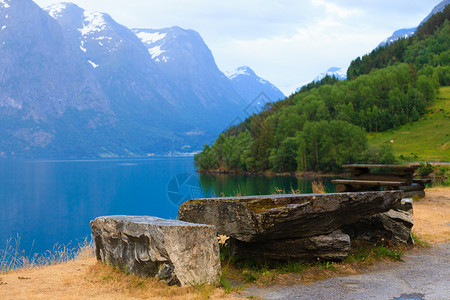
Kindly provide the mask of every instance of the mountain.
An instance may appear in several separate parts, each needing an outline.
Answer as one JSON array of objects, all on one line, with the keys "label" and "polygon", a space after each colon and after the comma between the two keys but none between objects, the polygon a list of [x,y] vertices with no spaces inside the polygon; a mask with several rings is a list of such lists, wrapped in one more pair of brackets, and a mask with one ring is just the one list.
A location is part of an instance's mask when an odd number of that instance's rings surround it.
[{"label": "mountain", "polygon": [[247,105],[249,105],[263,93],[265,97],[267,97],[268,102],[273,102],[284,99],[286,96],[275,86],[266,80],[256,75],[254,71],[248,66],[244,66],[238,68],[235,70],[226,74],[226,75],[231,82],[233,87],[240,95],[244,100]]},{"label": "mountain", "polygon": [[234,88],[232,82],[218,69],[211,51],[197,32],[176,27],[155,30],[151,29],[130,29],[115,22],[112,17],[104,13],[86,11],[71,2],[53,5],[43,10],[30,0],[1,0],[0,5],[0,99],[0,157],[32,157],[61,158],[142,156],[152,153],[164,153],[196,150],[224,130],[236,116],[243,116],[246,102]]},{"label": "mountain", "polygon": [[307,84],[305,84],[297,88],[295,92],[297,93],[301,91],[301,90],[305,88],[309,89],[315,86],[322,84],[322,81],[327,80],[325,77],[328,76],[332,78],[336,78],[338,80],[343,80],[347,79],[347,73],[344,69],[336,67],[331,67],[325,72],[318,75],[311,83]]},{"label": "mountain", "polygon": [[176,97],[170,93],[167,82],[159,73],[158,68],[150,57],[146,48],[131,30],[115,22],[108,14],[85,11],[73,3],[61,3],[46,8],[47,12],[59,23],[64,30],[66,37],[90,65],[92,71],[111,101],[111,107],[115,114],[120,116],[119,121],[124,120],[128,125],[131,120],[141,127],[153,127],[165,121],[173,121],[168,124],[168,129],[176,129],[185,126],[182,122],[184,118],[183,113],[179,110],[174,109]]},{"label": "mountain", "polygon": [[401,29],[396,31],[389,37],[383,41],[378,45],[378,47],[382,47],[395,41],[401,38],[405,38],[405,39],[415,34],[417,27],[413,28],[407,29]]},{"label": "mountain", "polygon": [[439,12],[443,11],[446,5],[450,4],[450,0],[444,0],[437,5],[436,5],[427,17],[423,20],[422,20],[418,27],[416,27],[407,29],[401,29],[396,31],[389,37],[380,43],[377,47],[382,47],[391,43],[401,38],[405,38],[405,39],[415,34],[417,30],[417,28],[419,27],[427,21],[430,17]]},{"label": "mountain", "polygon": [[320,81],[328,75],[330,77],[334,77],[340,80],[344,80],[348,78],[347,77],[346,70],[345,70],[341,68],[333,67],[329,69],[328,68],[327,72],[319,74],[314,80],[314,82],[318,82]]},{"label": "mountain", "polygon": [[[33,152],[39,152],[44,148],[49,154],[62,150],[57,146],[67,142],[66,147],[74,141],[81,138],[92,145],[96,145],[95,136],[92,132],[97,128],[114,122],[109,106],[109,100],[90,70],[90,66],[66,39],[63,31],[57,22],[31,0],[2,0],[0,5],[0,90],[0,156],[18,156]],[[77,134],[78,129],[90,133],[83,137]],[[69,126],[68,120],[73,120]],[[86,147],[85,152],[90,151]]]},{"label": "mountain", "polygon": [[242,111],[244,102],[240,95],[235,91],[227,78],[218,68],[210,50],[203,40],[198,32],[191,30],[186,30],[176,26],[162,29],[133,29],[133,31],[145,46],[159,72],[161,77],[168,80],[168,88],[176,94],[176,99],[182,99],[184,103],[177,103],[185,112],[191,114],[191,119],[198,117],[197,125],[222,131],[235,116]]},{"label": "mountain", "polygon": [[450,4],[450,0],[444,0],[441,2],[433,8],[429,15],[418,25],[420,26],[430,19],[430,17],[439,12],[442,12],[446,6]]}]

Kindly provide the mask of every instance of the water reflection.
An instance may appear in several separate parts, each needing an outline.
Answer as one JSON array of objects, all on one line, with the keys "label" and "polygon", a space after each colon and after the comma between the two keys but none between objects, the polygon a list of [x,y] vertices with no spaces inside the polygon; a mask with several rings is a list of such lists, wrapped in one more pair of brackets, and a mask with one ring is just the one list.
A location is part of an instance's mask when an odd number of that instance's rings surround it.
[{"label": "water reflection", "polygon": [[335,192],[335,186],[330,183],[333,178],[327,177],[314,178],[310,177],[306,178],[301,178],[286,176],[274,176],[252,175],[229,175],[219,174],[207,175],[201,174],[199,177],[200,185],[204,193],[205,197],[232,196],[242,196],[259,195],[281,193],[312,193],[312,181],[321,181],[327,192]]}]

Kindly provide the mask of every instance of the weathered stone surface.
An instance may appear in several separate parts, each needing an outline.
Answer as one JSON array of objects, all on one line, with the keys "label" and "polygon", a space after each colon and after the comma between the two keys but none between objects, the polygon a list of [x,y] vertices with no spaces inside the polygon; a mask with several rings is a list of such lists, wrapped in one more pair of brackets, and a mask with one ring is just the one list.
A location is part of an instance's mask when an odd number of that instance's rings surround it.
[{"label": "weathered stone surface", "polygon": [[184,203],[179,210],[179,219],[183,221],[215,225],[219,233],[246,242],[292,238],[309,237],[331,233],[346,224],[351,224],[362,218],[387,211],[402,199],[403,191],[384,191],[379,192],[342,193],[330,194],[280,195],[257,196],[226,198],[196,199]]},{"label": "weathered stone surface", "polygon": [[122,216],[109,216],[107,217],[100,217],[91,222],[91,227],[95,244],[95,251],[97,259],[126,271],[143,276],[151,276],[167,282],[171,285],[185,285],[197,283],[214,283],[219,279],[220,267],[219,250],[216,230],[213,226],[194,224],[173,220],[166,220],[154,217]]},{"label": "weathered stone surface", "polygon": [[353,224],[342,227],[342,229],[345,233],[349,234],[352,240],[364,240],[374,242],[391,240],[395,244],[400,244],[413,243],[411,232],[411,228],[413,227],[414,223],[408,212],[397,210],[390,210],[390,211],[359,220],[359,221]]},{"label": "weathered stone surface", "polygon": [[244,242],[234,239],[230,240],[231,254],[234,256],[249,256],[258,260],[286,260],[305,259],[314,260],[318,258],[325,260],[338,261],[345,259],[350,251],[350,236],[339,231],[330,234],[304,238],[293,238],[255,242]]},{"label": "weathered stone surface", "polygon": [[399,189],[404,191],[404,197],[407,198],[411,198],[415,197],[417,198],[421,198],[425,197],[425,185],[421,183],[414,183],[408,186],[403,186],[399,187]]},{"label": "weathered stone surface", "polygon": [[406,192],[404,193],[404,197],[411,198],[424,198],[426,194],[425,191],[409,191],[411,192]]},{"label": "weathered stone surface", "polygon": [[400,203],[399,203],[392,208],[393,209],[407,212],[411,217],[413,214],[413,199],[411,198],[403,198]]}]

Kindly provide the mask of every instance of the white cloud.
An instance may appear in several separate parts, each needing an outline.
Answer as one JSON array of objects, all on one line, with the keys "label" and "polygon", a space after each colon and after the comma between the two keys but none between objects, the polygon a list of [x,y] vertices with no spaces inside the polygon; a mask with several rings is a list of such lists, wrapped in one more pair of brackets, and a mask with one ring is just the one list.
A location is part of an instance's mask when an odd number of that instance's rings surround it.
[{"label": "white cloud", "polygon": [[345,18],[352,15],[357,14],[361,12],[359,9],[342,7],[339,6],[334,3],[332,3],[322,0],[311,0],[312,3],[317,6],[323,6],[328,14],[332,14],[337,16],[340,18]]}]

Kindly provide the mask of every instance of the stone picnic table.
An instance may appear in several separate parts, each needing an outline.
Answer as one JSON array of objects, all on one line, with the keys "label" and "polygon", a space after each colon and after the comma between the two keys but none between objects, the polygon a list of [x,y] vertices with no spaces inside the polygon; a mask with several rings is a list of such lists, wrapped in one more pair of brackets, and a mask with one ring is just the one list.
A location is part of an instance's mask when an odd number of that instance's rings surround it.
[{"label": "stone picnic table", "polygon": [[332,183],[337,185],[336,188],[337,192],[348,192],[363,191],[378,190],[382,189],[387,190],[402,190],[407,193],[416,194],[421,194],[425,188],[424,184],[431,181],[427,179],[414,178],[414,174],[419,165],[397,165],[375,164],[349,164],[342,167],[350,170],[353,179],[340,179],[332,180]]}]

